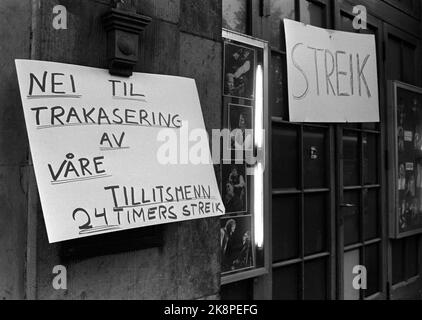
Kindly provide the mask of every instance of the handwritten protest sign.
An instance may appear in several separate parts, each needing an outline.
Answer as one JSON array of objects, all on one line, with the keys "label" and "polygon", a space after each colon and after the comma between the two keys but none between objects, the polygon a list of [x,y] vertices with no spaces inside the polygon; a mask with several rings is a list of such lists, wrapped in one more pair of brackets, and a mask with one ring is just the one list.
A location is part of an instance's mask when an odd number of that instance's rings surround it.
[{"label": "handwritten protest sign", "polygon": [[290,122],[379,122],[379,97],[378,90],[376,44],[374,35],[351,33],[322,29],[285,19],[286,45]]},{"label": "handwritten protest sign", "polygon": [[200,104],[194,80],[180,77],[136,73],[130,78],[112,77],[107,70],[50,62],[22,60],[16,60],[16,64],[25,117],[39,192],[50,243],[110,232],[147,226],[224,215],[224,209],[218,189],[212,164],[163,165],[157,159],[157,151],[163,144],[156,138],[160,130],[172,130],[178,133],[185,123],[191,128],[205,130]]}]

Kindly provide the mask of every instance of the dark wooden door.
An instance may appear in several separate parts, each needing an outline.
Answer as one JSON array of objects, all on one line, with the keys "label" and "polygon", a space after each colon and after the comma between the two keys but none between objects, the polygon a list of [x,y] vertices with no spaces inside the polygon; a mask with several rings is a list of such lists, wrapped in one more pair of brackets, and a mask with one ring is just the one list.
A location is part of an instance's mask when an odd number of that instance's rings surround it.
[{"label": "dark wooden door", "polygon": [[[347,1],[337,1],[335,7],[335,21],[336,29],[351,32],[374,34],[377,46],[378,76],[380,96],[380,111],[381,123],[338,125],[336,130],[337,152],[337,232],[337,259],[338,273],[337,282],[338,286],[337,295],[338,299],[381,299],[386,297],[387,270],[386,265],[386,243],[387,239],[386,222],[385,188],[386,174],[383,152],[384,136],[385,102],[384,98],[383,53],[384,49],[382,44],[383,32],[382,22],[372,16],[368,16],[367,29],[355,30],[353,26],[354,15],[352,6]],[[367,290],[357,290],[353,286],[353,280],[356,275],[352,271],[357,266],[365,266],[367,273]]]}]

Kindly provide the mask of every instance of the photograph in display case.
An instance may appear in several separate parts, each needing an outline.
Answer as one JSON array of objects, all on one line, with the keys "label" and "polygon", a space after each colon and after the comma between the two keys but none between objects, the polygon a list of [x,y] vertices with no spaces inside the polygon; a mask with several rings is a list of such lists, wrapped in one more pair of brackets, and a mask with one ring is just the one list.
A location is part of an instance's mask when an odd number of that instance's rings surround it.
[{"label": "photograph in display case", "polygon": [[230,150],[253,150],[253,107],[241,105],[233,104],[229,104],[228,109],[228,117],[229,129],[231,133],[230,146]]},{"label": "photograph in display case", "polygon": [[231,218],[221,219],[221,236],[220,240],[222,256],[222,271],[223,273],[239,271],[253,267],[254,263],[252,247],[252,231],[251,216],[239,216]]},{"label": "photograph in display case", "polygon": [[254,98],[254,92],[256,61],[256,57],[255,50],[252,48],[228,42],[226,42],[224,46],[224,86],[223,90],[225,96],[253,100]]},{"label": "photograph in display case", "polygon": [[223,164],[222,175],[222,184],[223,202],[226,209],[226,214],[242,213],[246,213],[248,209],[247,206],[247,188],[246,165],[244,164]]}]

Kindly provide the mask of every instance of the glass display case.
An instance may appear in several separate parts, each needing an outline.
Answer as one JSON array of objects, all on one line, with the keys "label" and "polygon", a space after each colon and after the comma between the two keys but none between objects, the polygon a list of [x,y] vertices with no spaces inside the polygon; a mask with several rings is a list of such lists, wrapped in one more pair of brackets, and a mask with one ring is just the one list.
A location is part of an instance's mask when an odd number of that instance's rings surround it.
[{"label": "glass display case", "polygon": [[226,214],[221,219],[221,249],[222,283],[224,284],[258,276],[266,273],[268,264],[266,260],[266,238],[268,234],[268,220],[266,216],[269,212],[265,195],[266,168],[265,150],[267,146],[267,134],[264,129],[268,126],[268,83],[268,47],[267,42],[223,29],[223,83],[222,87],[223,99],[223,126],[221,149],[221,193],[226,210]]},{"label": "glass display case", "polygon": [[390,234],[392,238],[399,238],[409,236],[415,234],[422,233],[422,88],[415,87],[398,81],[394,81],[390,83],[390,92],[392,96],[390,100],[394,104],[389,108],[390,114],[391,129],[389,133],[389,162],[393,165],[389,168],[390,216]]}]

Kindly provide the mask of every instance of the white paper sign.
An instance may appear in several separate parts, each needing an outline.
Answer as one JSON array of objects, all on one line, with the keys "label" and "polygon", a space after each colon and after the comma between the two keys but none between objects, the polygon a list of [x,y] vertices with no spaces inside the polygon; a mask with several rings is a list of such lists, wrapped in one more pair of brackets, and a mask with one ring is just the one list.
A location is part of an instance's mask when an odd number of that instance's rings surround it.
[{"label": "white paper sign", "polygon": [[[175,133],[182,143],[189,143],[181,138],[184,128],[205,130],[199,99],[194,80],[180,77],[136,73],[130,78],[112,77],[107,70],[65,64],[39,61],[16,60],[16,64],[25,117],[39,192],[50,243],[133,228],[223,215],[225,210],[220,197],[212,164],[162,164],[157,155],[164,142],[158,139],[159,132]],[[208,148],[206,157],[211,158]]]},{"label": "white paper sign", "polygon": [[286,45],[290,122],[379,122],[379,99],[377,73],[377,62],[375,38],[373,35],[351,33],[322,29],[294,21],[285,19]]}]

